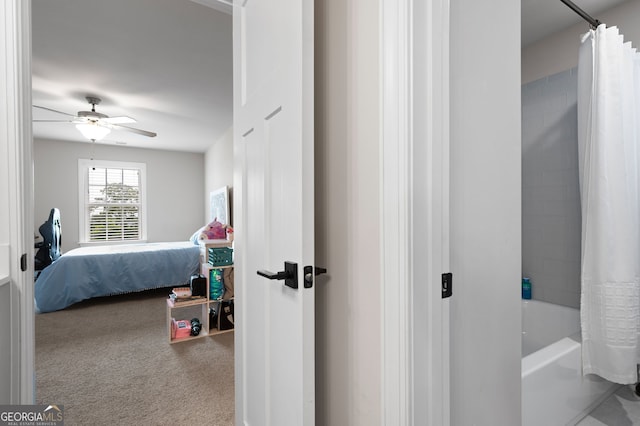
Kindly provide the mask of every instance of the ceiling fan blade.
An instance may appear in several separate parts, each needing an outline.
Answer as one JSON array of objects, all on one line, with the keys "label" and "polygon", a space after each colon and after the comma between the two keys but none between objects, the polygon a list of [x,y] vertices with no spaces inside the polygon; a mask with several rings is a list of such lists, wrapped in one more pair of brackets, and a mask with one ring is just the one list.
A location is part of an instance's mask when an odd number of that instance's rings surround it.
[{"label": "ceiling fan blade", "polygon": [[154,137],[158,135],[156,133],[143,130],[117,124],[112,124],[112,127],[116,129],[120,129],[128,131],[142,135],[150,137]]},{"label": "ceiling fan blade", "polygon": [[119,124],[136,123],[136,120],[130,117],[126,116],[119,116],[117,117],[110,117],[102,119],[102,121],[104,121],[110,124]]},{"label": "ceiling fan blade", "polygon": [[59,122],[68,123],[72,123],[75,121],[73,120],[31,120],[34,122]]},{"label": "ceiling fan blade", "polygon": [[33,105],[33,107],[41,109],[46,110],[60,114],[66,115],[72,117],[76,117],[75,115],[66,113],[61,111],[56,110],[49,108],[36,105]]}]

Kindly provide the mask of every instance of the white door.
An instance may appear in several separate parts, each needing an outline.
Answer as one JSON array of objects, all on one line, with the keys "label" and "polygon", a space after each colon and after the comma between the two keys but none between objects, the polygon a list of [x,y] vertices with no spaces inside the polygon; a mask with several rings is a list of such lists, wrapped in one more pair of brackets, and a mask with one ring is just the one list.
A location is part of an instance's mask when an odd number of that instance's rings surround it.
[{"label": "white door", "polygon": [[[235,264],[236,268],[236,424],[298,426],[313,424],[315,420],[314,345],[314,288],[305,288],[304,266],[313,266],[314,257],[313,126],[313,0],[244,0],[235,2],[233,14],[234,66],[234,224],[236,228]],[[293,281],[293,275],[297,275],[297,289]],[[290,263],[285,274],[285,262]]]},{"label": "white door", "polygon": [[31,66],[30,33],[31,27],[30,2],[18,0],[5,0],[0,8],[0,97],[3,101],[0,110],[0,307],[3,329],[0,335],[0,404],[34,404],[34,353],[33,274],[33,177],[31,118]]}]

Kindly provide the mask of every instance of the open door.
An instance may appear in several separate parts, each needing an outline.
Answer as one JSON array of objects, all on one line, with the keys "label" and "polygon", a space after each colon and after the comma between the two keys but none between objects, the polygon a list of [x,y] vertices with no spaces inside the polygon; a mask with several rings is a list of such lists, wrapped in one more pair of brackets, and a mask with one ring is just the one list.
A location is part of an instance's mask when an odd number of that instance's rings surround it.
[{"label": "open door", "polygon": [[3,329],[0,333],[0,404],[33,404],[35,399],[34,380],[34,364],[35,342],[33,289],[33,181],[31,117],[31,1],[6,0],[0,8],[0,99],[4,99],[0,114],[0,201],[0,315]]},{"label": "open door", "polygon": [[236,424],[292,426],[313,424],[315,420],[314,313],[313,269],[314,256],[313,113],[313,0],[243,0],[234,2],[233,19],[234,65],[234,222],[236,229],[235,257],[236,291]]}]

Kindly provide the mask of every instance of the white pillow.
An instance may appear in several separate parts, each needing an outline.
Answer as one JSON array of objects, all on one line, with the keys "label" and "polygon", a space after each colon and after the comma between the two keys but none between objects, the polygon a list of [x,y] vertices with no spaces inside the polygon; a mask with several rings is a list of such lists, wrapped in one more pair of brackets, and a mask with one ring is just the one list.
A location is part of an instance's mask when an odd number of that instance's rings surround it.
[{"label": "white pillow", "polygon": [[200,237],[201,234],[207,225],[205,225],[197,230],[189,239],[194,245],[199,245]]}]

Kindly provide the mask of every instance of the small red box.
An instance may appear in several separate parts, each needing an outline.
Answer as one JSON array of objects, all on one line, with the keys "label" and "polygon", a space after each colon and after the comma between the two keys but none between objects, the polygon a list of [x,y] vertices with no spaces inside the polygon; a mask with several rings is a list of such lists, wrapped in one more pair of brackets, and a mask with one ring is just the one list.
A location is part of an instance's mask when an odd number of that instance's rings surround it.
[{"label": "small red box", "polygon": [[191,332],[191,322],[184,320],[177,320],[174,318],[172,318],[171,331],[171,339],[178,339],[190,336]]}]

